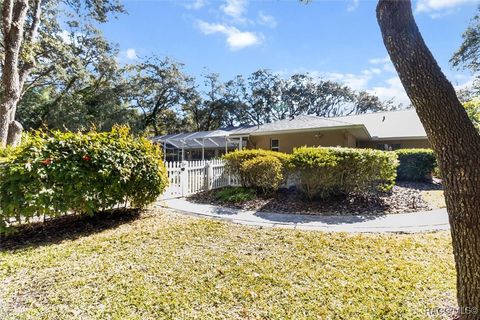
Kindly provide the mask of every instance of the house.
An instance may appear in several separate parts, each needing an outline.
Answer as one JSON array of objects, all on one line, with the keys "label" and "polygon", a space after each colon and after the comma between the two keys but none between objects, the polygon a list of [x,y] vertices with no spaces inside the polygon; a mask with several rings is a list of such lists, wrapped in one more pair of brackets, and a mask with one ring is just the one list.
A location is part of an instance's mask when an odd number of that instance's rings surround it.
[{"label": "house", "polygon": [[426,148],[430,147],[425,131],[414,109],[327,118],[308,115],[301,115],[258,126],[246,126],[206,132],[186,133],[156,137],[153,140],[162,144],[167,158],[193,160],[214,158],[235,149],[250,148],[266,149],[289,153],[296,147],[305,146],[334,146],[368,148],[391,150],[402,148]]}]

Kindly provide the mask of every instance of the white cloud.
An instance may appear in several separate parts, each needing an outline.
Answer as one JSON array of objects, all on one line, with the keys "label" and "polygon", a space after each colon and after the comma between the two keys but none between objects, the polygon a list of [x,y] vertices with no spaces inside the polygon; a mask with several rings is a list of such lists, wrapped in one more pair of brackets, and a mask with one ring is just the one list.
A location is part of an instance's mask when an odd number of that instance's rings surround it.
[{"label": "white cloud", "polygon": [[224,13],[225,14],[235,19],[236,20],[242,21],[244,20],[243,16],[246,11],[247,4],[247,0],[226,0],[226,3],[220,6],[220,8]]},{"label": "white cloud", "polygon": [[359,0],[351,0],[351,1],[347,7],[347,11],[351,12],[355,11],[358,8],[359,4]]},{"label": "white cloud", "polygon": [[200,9],[207,5],[207,0],[193,0],[193,1],[186,3],[185,6],[187,9],[196,10]]},{"label": "white cloud", "polygon": [[410,105],[410,101],[404,89],[398,76],[389,78],[384,81],[383,85],[379,85],[367,90],[369,93],[377,95],[381,100],[388,100],[392,99],[396,103],[401,103],[405,105],[405,106]]},{"label": "white cloud", "polygon": [[209,23],[201,20],[196,23],[201,32],[207,35],[219,33],[225,35],[227,44],[229,48],[233,50],[237,50],[245,48],[251,46],[259,44],[263,41],[263,36],[252,32],[242,31],[234,27],[218,23]]},{"label": "white cloud", "polygon": [[355,90],[365,90],[369,82],[373,75],[365,70],[359,74],[347,73],[328,72],[321,74],[321,77],[330,80],[342,83],[350,87]]},{"label": "white cloud", "polygon": [[449,9],[465,4],[474,3],[478,3],[478,0],[418,0],[416,7],[416,12],[428,12],[439,11]]},{"label": "white cloud", "polygon": [[275,18],[273,16],[267,15],[260,11],[259,13],[258,22],[259,24],[268,26],[269,27],[274,28],[277,26],[277,22]]},{"label": "white cloud", "polygon": [[132,48],[128,48],[125,52],[125,57],[130,60],[134,60],[138,58],[136,52],[136,50]]},{"label": "white cloud", "polygon": [[388,55],[382,58],[373,58],[369,60],[369,63],[375,65],[380,66],[380,64],[383,71],[392,72],[396,72],[396,71]]},{"label": "white cloud", "polygon": [[390,62],[390,59],[388,55],[386,57],[380,58],[373,58],[369,60],[369,63],[372,64],[382,64]]}]

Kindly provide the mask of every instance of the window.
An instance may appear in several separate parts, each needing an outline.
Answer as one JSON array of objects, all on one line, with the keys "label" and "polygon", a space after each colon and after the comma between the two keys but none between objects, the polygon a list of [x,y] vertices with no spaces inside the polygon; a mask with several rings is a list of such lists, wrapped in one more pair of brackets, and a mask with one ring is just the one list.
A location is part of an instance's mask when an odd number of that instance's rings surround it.
[{"label": "window", "polygon": [[377,144],[377,149],[389,151],[400,149],[401,149],[401,144],[379,144],[378,146]]},{"label": "window", "polygon": [[279,151],[279,140],[277,139],[271,139],[271,150],[274,151]]}]

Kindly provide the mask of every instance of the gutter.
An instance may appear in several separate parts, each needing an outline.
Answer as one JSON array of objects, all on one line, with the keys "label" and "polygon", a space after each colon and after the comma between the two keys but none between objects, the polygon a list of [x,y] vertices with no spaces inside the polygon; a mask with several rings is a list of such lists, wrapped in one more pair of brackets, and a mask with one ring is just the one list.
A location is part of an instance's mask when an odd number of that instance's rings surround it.
[{"label": "gutter", "polygon": [[304,132],[321,131],[332,131],[346,129],[363,129],[367,136],[369,140],[370,139],[372,138],[370,134],[366,128],[363,124],[360,124],[356,125],[346,125],[342,126],[322,127],[307,128],[299,129],[276,130],[264,131],[259,131],[250,133],[250,136],[259,136],[277,134],[300,133]]},{"label": "gutter", "polygon": [[400,140],[424,140],[429,138],[426,136],[411,136],[395,137],[397,136],[389,137],[383,137],[373,136],[375,137],[371,137],[371,141],[381,141]]}]

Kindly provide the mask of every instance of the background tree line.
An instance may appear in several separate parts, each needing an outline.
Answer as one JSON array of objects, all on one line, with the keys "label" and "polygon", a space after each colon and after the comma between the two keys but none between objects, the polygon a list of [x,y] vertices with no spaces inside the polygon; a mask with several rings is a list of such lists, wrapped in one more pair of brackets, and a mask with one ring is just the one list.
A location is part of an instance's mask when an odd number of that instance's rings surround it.
[{"label": "background tree line", "polygon": [[[376,96],[365,91],[356,91],[343,84],[315,77],[307,73],[299,73],[286,77],[266,69],[260,69],[246,76],[239,75],[228,81],[223,81],[218,73],[205,71],[198,80],[184,72],[184,65],[174,60],[155,56],[138,58],[133,64],[125,64],[119,61],[119,50],[117,45],[105,39],[98,27],[100,23],[108,23],[108,18],[124,13],[123,7],[116,1],[50,1],[39,1],[41,22],[38,26],[37,41],[24,44],[18,63],[20,68],[34,61],[23,84],[18,100],[15,117],[27,130],[41,128],[77,130],[87,130],[92,127],[102,130],[108,130],[115,124],[129,124],[135,132],[148,132],[156,135],[183,131],[208,130],[243,124],[257,125],[302,114],[308,114],[327,117],[397,109],[403,107],[390,101],[382,101]],[[470,59],[467,65],[473,70],[478,70],[478,62],[472,49],[476,42],[478,18],[476,16],[465,34],[465,43],[451,61],[455,66],[462,65],[463,60]],[[477,81],[474,87],[461,93],[464,101],[472,101],[478,94],[479,86]],[[26,25],[34,23],[36,6],[32,6],[26,17]],[[5,58],[5,40],[1,36],[0,55]],[[0,67],[3,75],[5,69],[3,63]]]},{"label": "background tree line", "polygon": [[[196,130],[212,130],[220,127],[244,124],[261,124],[302,114],[311,114],[321,116],[335,116],[398,108],[390,101],[384,102],[377,97],[364,91],[358,92],[342,84],[313,77],[308,74],[295,74],[286,78],[263,68],[247,76],[239,75],[228,81],[222,81],[219,73],[205,72],[199,80],[185,73],[184,65],[169,58],[161,58],[156,56],[139,58],[132,65],[120,62],[118,45],[106,40],[98,26],[124,12],[123,6],[116,0],[89,1],[65,0],[32,1],[24,0],[0,0],[2,8],[2,31],[0,43],[2,82],[1,98],[5,113],[4,132],[15,122],[16,130],[21,131],[21,125],[27,130],[42,128],[77,130],[87,130],[92,127],[102,130],[109,130],[115,123],[129,124],[135,132],[147,131],[153,134],[160,134]],[[23,28],[14,34],[12,27],[12,19]],[[13,49],[17,55],[10,56]]]},{"label": "background tree line", "polygon": [[118,49],[106,41],[97,30],[90,30],[90,34],[70,32],[65,39],[65,33],[55,36],[65,51],[61,59],[65,62],[50,70],[48,65],[43,66],[38,79],[32,77],[19,104],[17,115],[26,129],[50,128],[74,130],[84,130],[93,126],[100,130],[108,130],[116,123],[127,123],[137,132],[146,130],[156,135],[183,131],[208,130],[243,124],[261,124],[302,114],[309,114],[327,117],[394,109],[401,107],[389,101],[382,101],[376,96],[364,91],[358,92],[342,84],[313,77],[308,74],[295,74],[286,78],[263,68],[246,77],[239,75],[230,81],[223,82],[218,73],[205,72],[198,83],[195,78],[184,73],[184,65],[169,58],[147,57],[134,64],[122,65],[117,61]]}]

